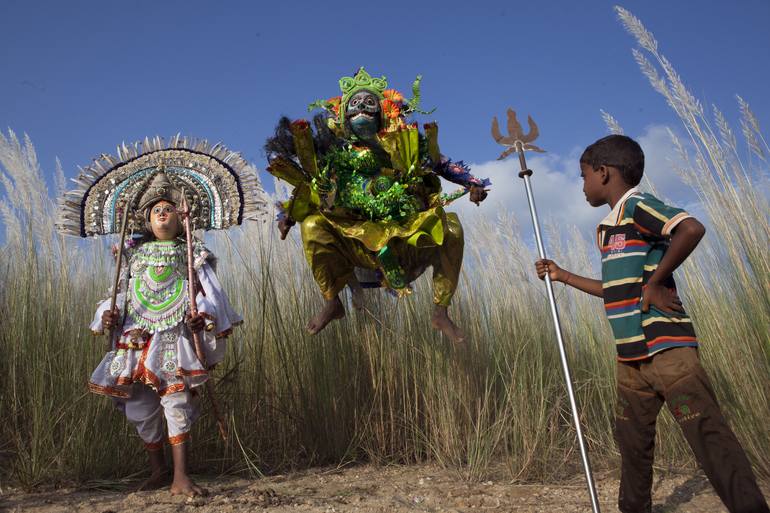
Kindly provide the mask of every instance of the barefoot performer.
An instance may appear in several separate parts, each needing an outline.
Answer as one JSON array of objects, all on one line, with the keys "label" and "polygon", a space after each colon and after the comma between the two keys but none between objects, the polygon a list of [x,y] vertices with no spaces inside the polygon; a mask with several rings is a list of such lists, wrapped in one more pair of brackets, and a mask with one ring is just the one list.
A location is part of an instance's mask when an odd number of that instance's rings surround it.
[{"label": "barefoot performer", "polygon": [[[314,117],[315,134],[307,121],[281,118],[273,136],[265,144],[270,173],[294,186],[291,199],[281,205],[277,223],[283,239],[295,223],[300,223],[305,255],[326,302],[322,310],[307,323],[307,330],[312,334],[319,332],[331,321],[346,315],[338,293],[349,283],[356,290],[355,268],[378,270],[380,284],[400,296],[411,292],[410,284],[429,266],[433,266],[434,309],[432,324],[454,342],[463,342],[463,333],[449,318],[447,310],[457,286],[463,253],[463,232],[457,214],[444,212],[443,206],[468,192],[476,205],[486,197],[489,181],[476,179],[462,161],[454,162],[439,153],[436,123],[426,124],[424,133],[419,132],[416,124],[406,124],[405,116],[420,111],[419,76],[413,85],[413,98],[407,101],[397,90],[387,88],[386,77],[374,78],[362,68],[353,76],[340,79],[341,96],[315,102],[309,109],[323,108],[328,114]],[[463,187],[452,194],[441,194],[440,176]]]},{"label": "barefoot performer", "polygon": [[[205,383],[215,415],[219,417],[209,372],[225,356],[225,339],[243,319],[232,308],[216,276],[214,256],[199,242],[192,242],[191,229],[222,229],[257,217],[264,211],[257,176],[242,158],[219,145],[211,147],[204,141],[190,141],[176,136],[166,148],[158,138],[118,149],[118,157],[101,156],[75,180],[81,188],[66,193],[61,203],[62,214],[58,227],[62,233],[84,236],[114,233],[122,225],[121,242],[128,230],[142,234],[139,238],[130,237],[116,249],[118,266],[112,298],[100,303],[90,329],[96,334],[108,331],[111,347],[90,378],[90,391],[109,396],[135,427],[147,450],[152,475],[141,488],[157,488],[169,482],[163,450],[165,417],[174,466],[171,494],[199,495],[203,492],[187,474],[187,449],[191,424],[199,416],[195,388]],[[222,419],[217,419],[224,436]],[[186,232],[183,222],[191,227]]]}]

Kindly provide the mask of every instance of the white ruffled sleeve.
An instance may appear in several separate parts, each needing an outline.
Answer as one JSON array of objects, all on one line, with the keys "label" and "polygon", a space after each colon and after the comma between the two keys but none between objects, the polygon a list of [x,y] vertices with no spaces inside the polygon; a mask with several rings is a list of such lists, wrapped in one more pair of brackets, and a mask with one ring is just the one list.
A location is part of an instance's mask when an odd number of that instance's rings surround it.
[{"label": "white ruffled sleeve", "polygon": [[[103,313],[109,310],[110,306],[111,298],[107,298],[99,303],[95,314],[91,324],[89,326],[91,330],[95,335],[99,335],[103,334],[104,330],[102,323],[102,317]],[[124,298],[125,296],[122,292],[117,294],[116,302],[116,306],[124,304]]]},{"label": "white ruffled sleeve", "polygon": [[206,324],[205,330],[201,332],[205,350],[207,363],[210,367],[224,360],[226,348],[226,338],[232,333],[232,328],[242,322],[242,317],[233,310],[209,262],[203,262],[197,268],[197,277],[202,289],[197,293],[196,300],[199,313],[204,316]]},{"label": "white ruffled sleeve", "polygon": [[204,262],[197,269],[197,276],[202,288],[196,298],[198,309],[207,318],[207,329],[212,331],[218,339],[229,335],[233,327],[242,323],[243,319],[231,306],[230,302],[212,268],[208,262]]}]

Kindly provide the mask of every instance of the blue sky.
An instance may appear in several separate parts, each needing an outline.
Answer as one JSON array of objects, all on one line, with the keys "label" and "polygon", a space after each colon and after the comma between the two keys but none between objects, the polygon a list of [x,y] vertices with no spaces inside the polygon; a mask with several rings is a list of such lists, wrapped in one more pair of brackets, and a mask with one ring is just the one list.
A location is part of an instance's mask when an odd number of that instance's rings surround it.
[{"label": "blue sky", "polygon": [[[69,1],[3,0],[0,4],[0,127],[31,136],[44,171],[51,175],[58,155],[68,178],[100,152],[111,152],[118,143],[157,134],[167,136],[178,132],[223,142],[262,168],[266,165],[261,147],[281,114],[306,118],[308,102],[338,94],[337,79],[363,65],[373,74],[387,75],[391,86],[407,92],[416,74],[423,74],[423,108],[438,108],[430,117],[439,122],[442,151],[451,157],[479,164],[481,170],[501,152],[488,133],[492,116],[503,116],[507,105],[536,118],[542,131],[539,143],[550,155],[535,162],[563,175],[561,181],[576,179],[575,153],[607,132],[598,110],[611,112],[631,136],[642,138],[655,148],[662,125],[678,126],[676,118],[638,70],[630,52],[634,42],[617,20],[610,1],[480,2],[431,2],[335,3],[331,2]],[[743,0],[734,2],[702,1],[634,1],[621,4],[641,19],[697,97],[720,106],[731,121],[737,120],[734,94],[741,94],[751,105],[763,127],[770,121],[769,69],[770,41],[770,1]],[[497,203],[524,199],[499,194]]]}]

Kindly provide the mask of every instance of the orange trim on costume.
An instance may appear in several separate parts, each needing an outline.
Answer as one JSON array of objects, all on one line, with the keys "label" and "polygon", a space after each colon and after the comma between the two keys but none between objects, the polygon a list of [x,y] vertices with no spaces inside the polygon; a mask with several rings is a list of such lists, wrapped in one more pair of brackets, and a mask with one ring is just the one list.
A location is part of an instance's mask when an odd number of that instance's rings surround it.
[{"label": "orange trim on costume", "polygon": [[140,356],[137,366],[136,370],[132,377],[136,381],[141,381],[144,376],[145,371],[145,367],[144,363],[147,357],[147,355],[153,339],[151,336],[147,341],[145,346]]},{"label": "orange trim on costume", "polygon": [[185,383],[179,383],[171,385],[157,392],[159,396],[163,396],[174,393],[180,392],[185,390]]},{"label": "orange trim on costume", "polygon": [[205,370],[188,370],[183,368],[179,368],[176,373],[177,376],[196,376],[208,374],[209,373]]},{"label": "orange trim on costume", "polygon": [[158,451],[163,449],[163,441],[161,440],[162,441],[147,443],[149,442],[144,442],[145,449],[149,451]]},{"label": "orange trim on costume", "polygon": [[95,384],[96,383],[89,382],[88,385],[89,391],[94,393],[122,398],[128,398],[130,397],[128,393],[113,387],[109,387]]},{"label": "orange trim on costume", "polygon": [[168,440],[169,444],[173,446],[181,444],[187,441],[190,437],[189,431],[178,435],[169,437]]}]

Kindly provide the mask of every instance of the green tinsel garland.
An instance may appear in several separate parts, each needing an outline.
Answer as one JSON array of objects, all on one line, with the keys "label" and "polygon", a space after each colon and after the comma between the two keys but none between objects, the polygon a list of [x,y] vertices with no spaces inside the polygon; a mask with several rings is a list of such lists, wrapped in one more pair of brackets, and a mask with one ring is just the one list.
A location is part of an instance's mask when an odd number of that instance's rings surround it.
[{"label": "green tinsel garland", "polygon": [[337,189],[336,203],[340,206],[358,212],[369,220],[378,221],[399,221],[417,213],[419,209],[419,201],[406,191],[410,185],[395,181],[387,188],[387,182],[381,174],[378,178],[380,167],[374,155],[368,151],[360,151],[348,147],[330,151],[323,159],[322,177],[313,181],[313,186],[320,192],[328,192],[332,175],[336,175]]}]

